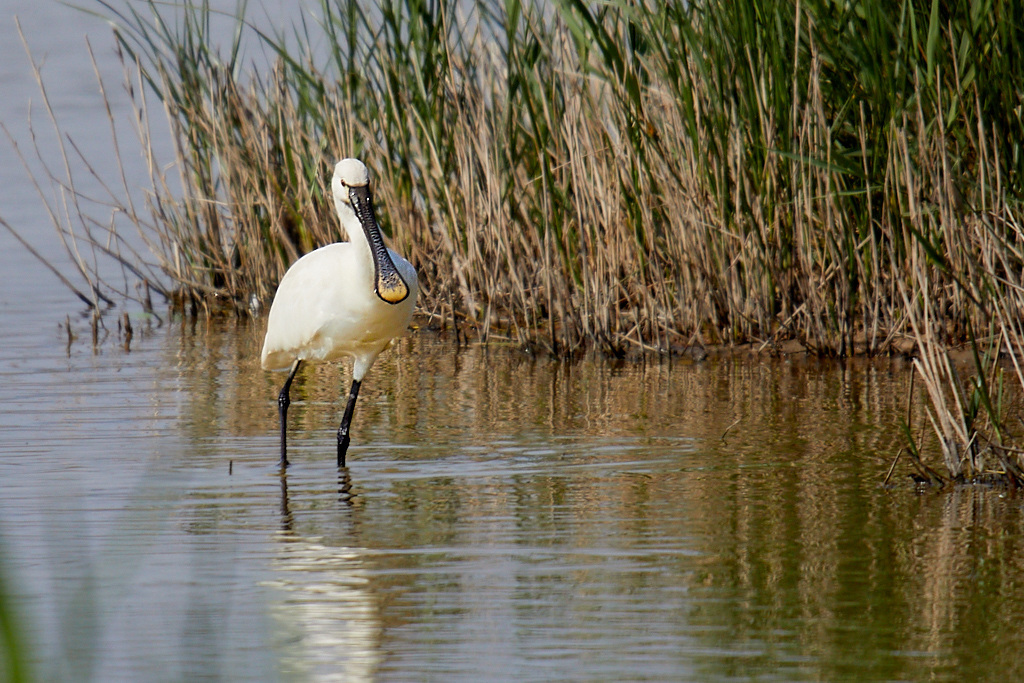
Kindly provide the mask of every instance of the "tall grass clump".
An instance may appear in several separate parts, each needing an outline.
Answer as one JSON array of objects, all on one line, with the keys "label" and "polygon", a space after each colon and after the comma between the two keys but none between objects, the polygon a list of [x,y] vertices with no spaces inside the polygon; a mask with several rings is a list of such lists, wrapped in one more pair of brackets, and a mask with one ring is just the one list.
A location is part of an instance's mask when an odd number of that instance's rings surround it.
[{"label": "tall grass clump", "polygon": [[963,220],[994,213],[1006,219],[1020,196],[1022,121],[1018,7],[1003,3],[962,3],[951,10],[936,3],[835,3],[822,1],[588,6],[580,2],[386,2],[371,11],[346,0],[322,3],[320,18],[259,39],[276,58],[266,72],[245,72],[240,49],[244,17],[232,45],[214,51],[206,5],[108,7],[127,66],[145,86],[132,93],[143,103],[155,93],[168,116],[178,145],[173,180],[154,167],[150,221],[165,271],[188,293],[243,301],[268,298],[284,270],[298,255],[339,236],[323,191],[331,163],[342,154],[360,155],[372,165],[388,230],[426,273],[425,312],[474,324],[483,338],[502,333],[564,352],[592,344],[614,353],[636,346],[665,350],[695,334],[714,342],[799,340],[818,354],[878,353],[910,331],[900,286],[916,291],[915,265],[933,269],[949,340],[964,339],[980,310],[963,284],[977,282],[978,246],[962,228]]},{"label": "tall grass clump", "polygon": [[[240,310],[269,299],[285,268],[301,254],[341,237],[325,193],[332,164],[342,156],[360,156],[371,166],[384,229],[421,272],[421,312],[434,323],[564,354],[592,347],[618,356],[637,349],[670,353],[693,343],[750,343],[772,352],[795,342],[815,354],[841,356],[915,350],[932,422],[953,479],[1016,466],[1007,378],[1018,393],[1024,386],[1020,357],[1024,248],[1019,219],[1024,177],[1024,7],[999,0],[860,2],[822,0],[678,3],[587,3],[576,0],[386,0],[371,8],[354,0],[322,0],[318,15],[269,35],[248,26],[240,5],[234,40],[218,50],[211,36],[209,5],[146,2],[115,6],[99,0],[123,58],[143,149],[148,154],[154,102],[170,122],[177,151],[173,166],[152,160],[148,206],[127,211],[148,237],[164,274],[182,296],[204,302],[227,301]],[[246,68],[244,40],[254,41],[272,57],[268,69]],[[972,351],[966,371],[949,360],[948,349],[964,345]]]}]

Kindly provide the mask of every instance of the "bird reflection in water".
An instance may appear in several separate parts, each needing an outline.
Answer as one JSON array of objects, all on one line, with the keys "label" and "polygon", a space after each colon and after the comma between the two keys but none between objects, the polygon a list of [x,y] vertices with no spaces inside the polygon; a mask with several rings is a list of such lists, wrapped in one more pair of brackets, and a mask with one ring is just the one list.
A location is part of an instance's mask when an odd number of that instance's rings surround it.
[{"label": "bird reflection in water", "polygon": [[[304,520],[305,510],[293,511],[289,495],[287,472],[283,469],[280,475],[281,496],[280,507],[281,529],[276,536],[278,550],[272,565],[276,578],[263,584],[276,590],[272,612],[281,629],[278,639],[282,674],[314,680],[365,681],[372,680],[383,659],[381,644],[383,631],[377,597],[370,589],[369,573],[366,566],[366,549],[357,546],[349,533],[349,545],[338,545],[333,532],[331,546],[321,537],[299,533],[296,528],[316,526],[317,519]],[[357,511],[353,503],[352,481],[348,469],[343,467],[338,472],[337,496],[339,512],[349,517]],[[319,513],[310,511],[311,518]]]},{"label": "bird reflection in water", "polygon": [[[290,505],[288,486],[287,470],[283,469],[279,472],[280,482],[280,504],[281,528],[283,532],[291,532],[293,528],[293,518]],[[347,467],[338,467],[338,500],[341,508],[353,509],[356,494],[352,492],[352,483],[350,471]]]}]

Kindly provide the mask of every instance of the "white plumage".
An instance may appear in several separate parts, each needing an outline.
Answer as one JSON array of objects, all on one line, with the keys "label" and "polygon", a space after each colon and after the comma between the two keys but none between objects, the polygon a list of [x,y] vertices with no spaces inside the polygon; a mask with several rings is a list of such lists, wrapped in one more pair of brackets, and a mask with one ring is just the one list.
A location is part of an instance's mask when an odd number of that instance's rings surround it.
[{"label": "white plumage", "polygon": [[380,352],[409,325],[415,301],[416,271],[407,261],[389,248],[388,253],[403,279],[413,284],[413,291],[407,299],[399,304],[388,304],[378,298],[373,289],[374,274],[372,261],[368,264],[362,262],[362,252],[369,259],[368,246],[354,242],[330,244],[305,255],[289,269],[279,285],[270,313],[262,357],[262,367],[267,370],[288,370],[295,360],[335,361],[351,355],[355,359],[353,377],[361,380]]},{"label": "white plumage", "polygon": [[350,355],[353,359],[353,384],[338,436],[338,464],[343,467],[349,439],[348,429],[361,381],[381,351],[407,328],[412,316],[418,291],[417,275],[412,265],[397,253],[385,247],[373,210],[366,167],[357,159],[345,159],[336,165],[332,182],[332,190],[337,213],[351,241],[328,245],[307,254],[293,264],[280,282],[268,318],[268,326],[261,357],[262,368],[269,370],[291,370],[278,398],[281,423],[281,463],[286,466],[286,421],[290,384],[303,361],[334,361]]}]

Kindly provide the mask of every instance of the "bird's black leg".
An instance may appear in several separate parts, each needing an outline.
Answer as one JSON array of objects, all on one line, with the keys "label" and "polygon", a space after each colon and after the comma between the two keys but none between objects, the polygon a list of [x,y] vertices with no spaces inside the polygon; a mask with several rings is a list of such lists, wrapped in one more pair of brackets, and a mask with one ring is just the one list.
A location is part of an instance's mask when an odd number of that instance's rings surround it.
[{"label": "bird's black leg", "polygon": [[347,404],[338,433],[338,452],[337,463],[338,467],[345,467],[345,458],[350,439],[349,434],[350,425],[359,391],[361,384],[360,380],[353,380]]},{"label": "bird's black leg", "polygon": [[278,397],[280,422],[281,444],[281,452],[280,464],[283,469],[288,466],[286,441],[287,431],[287,413],[290,402],[290,387],[302,361],[297,359],[293,364],[285,383]]}]

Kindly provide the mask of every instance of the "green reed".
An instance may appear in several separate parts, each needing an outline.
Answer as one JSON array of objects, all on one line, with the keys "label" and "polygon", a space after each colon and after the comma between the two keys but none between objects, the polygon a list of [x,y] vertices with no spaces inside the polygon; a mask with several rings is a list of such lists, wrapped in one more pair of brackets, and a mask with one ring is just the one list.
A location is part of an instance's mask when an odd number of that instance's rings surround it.
[{"label": "green reed", "polygon": [[30,658],[27,640],[27,624],[21,609],[15,605],[15,593],[11,585],[8,564],[4,556],[7,551],[6,545],[0,544],[0,672],[3,676],[2,680],[12,683],[34,680],[32,667],[29,663]]},{"label": "green reed", "polygon": [[[1019,214],[1024,174],[1024,58],[1024,7],[994,0],[839,3],[829,0],[680,3],[492,0],[387,0],[370,9],[355,0],[322,0],[317,20],[306,18],[272,35],[255,33],[240,4],[234,41],[215,51],[207,3],[167,6],[152,0],[115,7],[98,0],[111,20],[139,110],[149,112],[155,95],[173,129],[177,158],[172,172],[153,161],[149,209],[126,211],[149,237],[163,270],[192,301],[231,301],[239,311],[268,300],[288,265],[304,252],[342,237],[325,192],[333,163],[342,156],[360,156],[371,167],[382,226],[422,274],[421,310],[433,324],[568,355],[591,347],[618,356],[638,349],[668,354],[699,343],[752,343],[765,352],[780,353],[794,344],[821,355],[881,354],[914,350],[931,407],[928,417],[954,479],[983,474],[994,458],[1007,473],[1017,460],[1000,355],[1010,353],[1015,388],[1024,388],[1020,359],[1024,250]],[[241,56],[244,36],[254,38],[274,57],[271,68],[253,73]],[[961,344],[973,349],[966,371],[951,361],[947,349]],[[138,129],[145,149],[152,117],[139,116]]]}]

